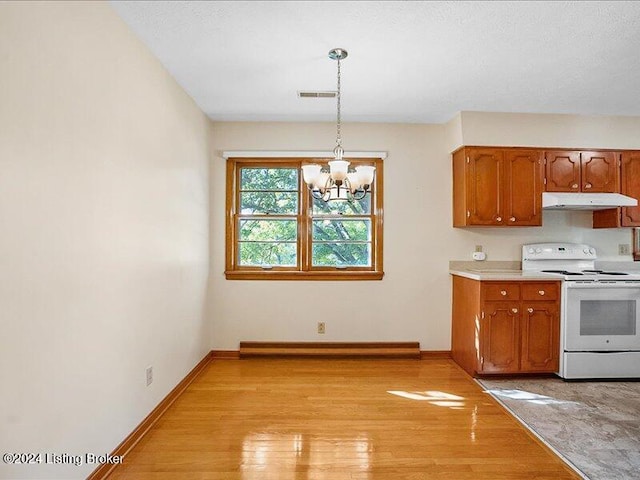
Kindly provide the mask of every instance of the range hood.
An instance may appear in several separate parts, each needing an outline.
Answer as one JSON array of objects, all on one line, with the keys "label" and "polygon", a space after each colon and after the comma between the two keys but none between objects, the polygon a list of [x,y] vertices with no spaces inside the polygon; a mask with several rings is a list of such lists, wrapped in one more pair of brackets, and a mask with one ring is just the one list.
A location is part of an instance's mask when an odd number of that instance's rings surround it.
[{"label": "range hood", "polygon": [[634,198],[617,193],[575,193],[553,192],[543,192],[542,197],[542,208],[548,210],[598,210],[609,209],[624,206],[638,206],[638,201]]}]

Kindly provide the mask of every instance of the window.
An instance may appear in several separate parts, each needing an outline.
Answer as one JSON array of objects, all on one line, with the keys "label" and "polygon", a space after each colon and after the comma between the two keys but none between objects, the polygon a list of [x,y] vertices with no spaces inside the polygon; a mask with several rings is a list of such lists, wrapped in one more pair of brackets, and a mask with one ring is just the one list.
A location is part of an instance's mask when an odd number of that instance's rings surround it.
[{"label": "window", "polygon": [[307,163],[326,163],[327,159],[260,159],[230,158],[227,162],[227,192],[226,279],[259,279],[378,280],[382,278],[382,183],[383,175],[381,159],[349,159],[351,166],[375,165],[376,173],[370,191],[360,200],[334,200],[326,203],[313,197],[302,179],[301,166]]}]

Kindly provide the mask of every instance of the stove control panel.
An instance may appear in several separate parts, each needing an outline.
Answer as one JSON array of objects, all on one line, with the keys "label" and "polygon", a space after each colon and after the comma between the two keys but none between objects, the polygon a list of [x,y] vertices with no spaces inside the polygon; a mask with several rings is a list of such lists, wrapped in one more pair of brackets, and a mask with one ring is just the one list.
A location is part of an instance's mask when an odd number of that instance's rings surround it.
[{"label": "stove control panel", "polygon": [[539,243],[533,244],[523,245],[522,256],[522,260],[595,260],[597,257],[595,248],[584,244],[556,243]]}]

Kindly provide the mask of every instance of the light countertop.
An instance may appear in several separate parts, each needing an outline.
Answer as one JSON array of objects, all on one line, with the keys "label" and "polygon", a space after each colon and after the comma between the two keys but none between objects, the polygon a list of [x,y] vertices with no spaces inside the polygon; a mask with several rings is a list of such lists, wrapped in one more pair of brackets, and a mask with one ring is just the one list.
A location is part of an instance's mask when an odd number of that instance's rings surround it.
[{"label": "light countertop", "polygon": [[553,276],[548,274],[531,272],[522,272],[521,270],[499,269],[467,269],[455,270],[453,269],[449,271],[451,275],[455,275],[481,281],[538,281],[542,280],[549,281],[561,281],[562,278]]}]

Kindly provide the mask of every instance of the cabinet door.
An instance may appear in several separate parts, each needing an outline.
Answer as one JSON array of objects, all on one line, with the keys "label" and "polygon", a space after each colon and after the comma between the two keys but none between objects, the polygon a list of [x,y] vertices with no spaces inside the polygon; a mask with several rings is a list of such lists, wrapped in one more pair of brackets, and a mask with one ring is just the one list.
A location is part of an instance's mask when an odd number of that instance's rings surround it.
[{"label": "cabinet door", "polygon": [[518,303],[504,302],[489,302],[484,304],[483,315],[481,322],[481,373],[513,373],[519,371],[519,321],[520,315]]},{"label": "cabinet door", "polygon": [[[621,182],[621,193],[640,200],[640,150],[633,152],[622,152]],[[625,227],[640,227],[640,206],[635,207],[622,207],[621,225]]]},{"label": "cabinet door", "polygon": [[469,149],[468,153],[467,176],[467,196],[468,201],[467,208],[468,225],[504,225],[503,219],[501,190],[501,185],[503,181],[503,151],[499,149]]},{"label": "cabinet door", "polygon": [[522,311],[521,362],[521,372],[557,372],[559,365],[559,306],[557,302],[524,302]]},{"label": "cabinet door", "polygon": [[545,190],[551,192],[580,192],[581,176],[580,151],[545,151],[546,167],[546,183]]},{"label": "cabinet door", "polygon": [[619,192],[619,166],[618,162],[619,154],[614,152],[581,152],[581,166],[582,170],[581,179],[582,192],[603,192],[610,193]]},{"label": "cabinet door", "polygon": [[505,221],[506,225],[521,226],[542,226],[541,201],[542,203],[543,171],[542,156],[540,151],[530,150],[507,150],[505,154],[505,180],[504,185]]}]

